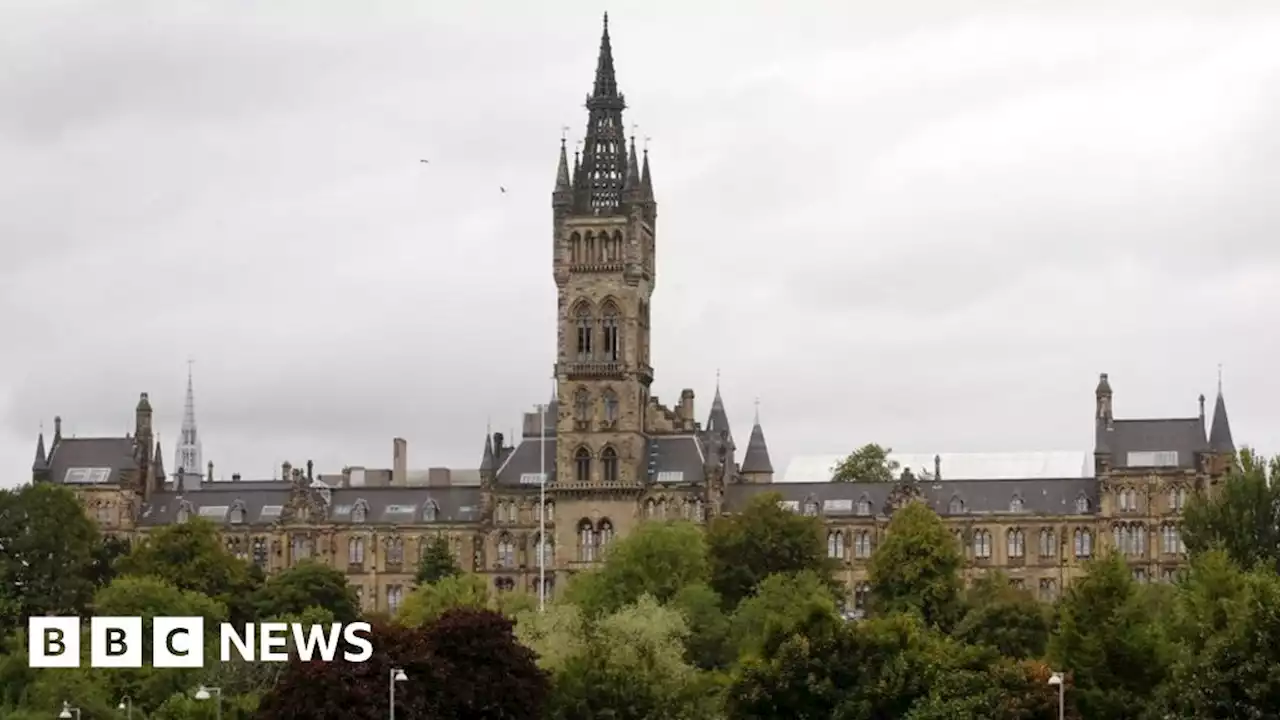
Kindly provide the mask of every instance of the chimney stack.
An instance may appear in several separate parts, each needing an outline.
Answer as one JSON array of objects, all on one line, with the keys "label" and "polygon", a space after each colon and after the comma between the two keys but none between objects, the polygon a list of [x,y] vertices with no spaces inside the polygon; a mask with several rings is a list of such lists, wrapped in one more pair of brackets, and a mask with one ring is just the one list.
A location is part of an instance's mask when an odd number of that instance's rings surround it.
[{"label": "chimney stack", "polygon": [[239,482],[241,479],[241,475],[238,473],[233,473],[232,477],[231,478],[232,482]]},{"label": "chimney stack", "polygon": [[407,485],[407,440],[398,437],[393,439],[393,463],[391,484],[397,486],[402,486]]},{"label": "chimney stack", "polygon": [[211,460],[207,464],[207,470],[206,481],[212,482],[214,478],[214,464]]}]

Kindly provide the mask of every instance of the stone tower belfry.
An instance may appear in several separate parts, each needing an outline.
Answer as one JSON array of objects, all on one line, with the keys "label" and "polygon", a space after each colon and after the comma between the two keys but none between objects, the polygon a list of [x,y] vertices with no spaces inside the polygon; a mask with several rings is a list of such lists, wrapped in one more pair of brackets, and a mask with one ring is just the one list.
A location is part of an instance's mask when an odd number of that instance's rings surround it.
[{"label": "stone tower belfry", "polygon": [[558,345],[556,371],[560,413],[556,419],[558,483],[623,485],[643,482],[647,461],[645,418],[653,376],[649,353],[649,305],[655,282],[653,219],[657,211],[648,174],[637,158],[634,138],[625,137],[623,119],[626,102],[618,87],[606,14],[592,90],[586,101],[587,124],[580,154],[571,166],[562,140],[552,198],[554,251],[553,273],[558,289]]}]

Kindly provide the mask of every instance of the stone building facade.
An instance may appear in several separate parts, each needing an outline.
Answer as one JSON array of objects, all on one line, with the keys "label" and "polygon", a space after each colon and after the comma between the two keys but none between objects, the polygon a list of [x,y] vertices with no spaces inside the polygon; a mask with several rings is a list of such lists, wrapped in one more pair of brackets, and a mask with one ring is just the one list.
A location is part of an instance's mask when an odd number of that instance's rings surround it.
[{"label": "stone building facade", "polygon": [[[558,289],[557,390],[550,403],[524,415],[520,438],[486,433],[478,468],[409,471],[407,442],[395,438],[390,469],[349,468],[329,475],[285,463],[277,480],[216,480],[212,463],[198,473],[185,465],[166,475],[146,393],[136,405],[135,431],[121,438],[64,438],[59,418],[47,452],[43,432],[38,439],[32,479],[73,485],[104,532],[131,537],[156,527],[202,517],[219,525],[232,552],[270,572],[313,558],[345,572],[368,610],[393,612],[410,589],[419,552],[434,537],[446,537],[463,569],[486,575],[496,591],[539,591],[539,548],[544,554],[548,593],[554,593],[573,573],[596,565],[611,543],[645,520],[680,518],[702,523],[719,514],[734,512],[758,493],[779,492],[788,508],[825,519],[829,555],[839,559],[855,606],[867,593],[866,561],[883,537],[893,508],[910,501],[925,501],[951,525],[972,576],[999,567],[1015,582],[1049,600],[1079,573],[1083,562],[1110,544],[1128,557],[1136,578],[1168,579],[1184,561],[1176,520],[1188,496],[1219,478],[1234,450],[1224,399],[1219,391],[1211,424],[1206,423],[1203,395],[1198,416],[1166,419],[1113,418],[1112,389],[1105,373],[1096,388],[1094,477],[1003,479],[948,478],[944,468],[893,483],[777,483],[758,416],[740,460],[718,386],[705,424],[696,421],[693,390],[684,390],[671,407],[652,394],[650,301],[657,284],[657,206],[649,159],[624,132],[625,96],[618,89],[606,16],[582,148],[571,157],[562,141],[552,196],[552,275]],[[189,383],[184,432],[189,446],[196,437]],[[538,533],[545,513],[546,543]]]}]

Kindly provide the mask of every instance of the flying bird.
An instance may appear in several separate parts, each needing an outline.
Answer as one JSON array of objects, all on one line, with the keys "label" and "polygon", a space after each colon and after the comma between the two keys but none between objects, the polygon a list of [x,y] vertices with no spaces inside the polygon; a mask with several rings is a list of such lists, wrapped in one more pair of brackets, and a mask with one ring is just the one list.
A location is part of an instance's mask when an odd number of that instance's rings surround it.
[{"label": "flying bird", "polygon": [[425,164],[429,164],[429,160],[424,159],[420,159],[420,162]]},{"label": "flying bird", "polygon": [[500,186],[500,192],[504,194],[507,192],[505,187]]}]

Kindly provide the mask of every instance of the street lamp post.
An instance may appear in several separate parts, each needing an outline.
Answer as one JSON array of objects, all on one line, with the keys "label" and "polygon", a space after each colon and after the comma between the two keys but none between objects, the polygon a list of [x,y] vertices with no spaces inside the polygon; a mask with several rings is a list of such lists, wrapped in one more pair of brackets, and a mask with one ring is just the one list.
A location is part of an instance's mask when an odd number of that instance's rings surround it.
[{"label": "street lamp post", "polygon": [[1059,720],[1065,720],[1065,704],[1064,700],[1065,696],[1065,682],[1063,673],[1059,672],[1053,672],[1047,683],[1052,686],[1057,686],[1059,698],[1059,712],[1058,714]]},{"label": "street lamp post", "polygon": [[124,696],[121,700],[117,708],[126,712],[126,719],[131,720],[132,714],[132,699],[128,696]]},{"label": "street lamp post", "polygon": [[213,687],[200,686],[194,696],[196,700],[202,701],[209,700],[212,696],[216,696],[216,716],[217,720],[221,720],[222,716],[222,692],[221,688]]},{"label": "street lamp post", "polygon": [[81,712],[80,708],[71,706],[68,701],[64,701],[62,709],[58,716],[60,720],[70,720],[73,718],[76,720],[80,720],[81,716]]},{"label": "street lamp post", "polygon": [[403,682],[407,680],[407,676],[402,668],[392,668],[389,672],[389,695],[390,709],[389,720],[395,720],[395,710],[396,682]]}]

